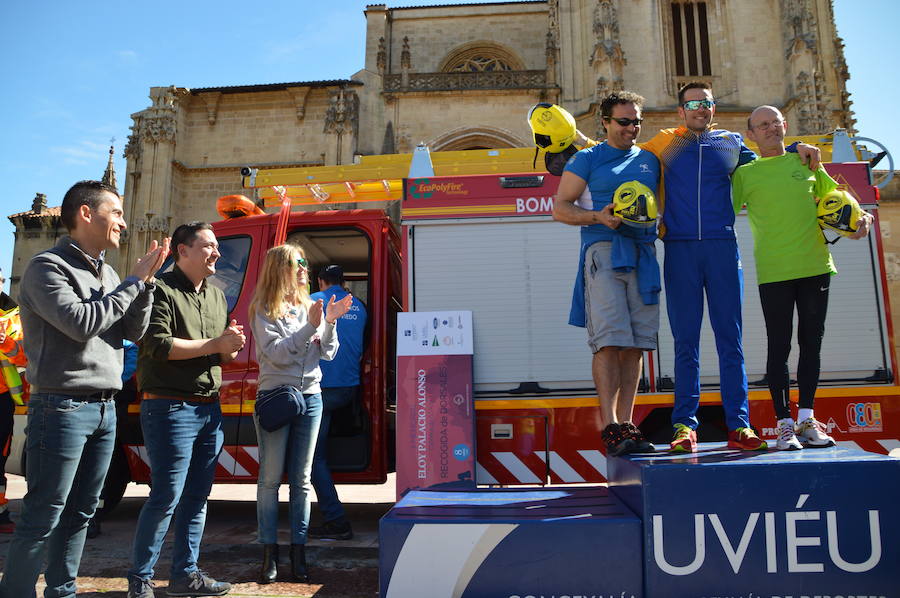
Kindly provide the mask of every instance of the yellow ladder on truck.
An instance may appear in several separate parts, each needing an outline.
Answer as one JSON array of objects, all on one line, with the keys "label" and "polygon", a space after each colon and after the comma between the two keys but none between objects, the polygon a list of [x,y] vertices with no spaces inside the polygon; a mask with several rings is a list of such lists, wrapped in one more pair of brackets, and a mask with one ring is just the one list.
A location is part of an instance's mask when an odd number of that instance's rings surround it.
[{"label": "yellow ladder on truck", "polygon": [[[330,204],[401,199],[403,190],[402,180],[408,176],[413,153],[361,156],[358,164],[293,168],[245,169],[242,183],[243,187],[256,189],[258,197],[264,200],[266,206],[280,206],[281,200],[274,187],[283,187],[293,205],[316,204]],[[435,176],[544,172],[543,159],[540,155],[535,163],[535,148],[506,148],[498,149],[432,152],[430,156]]]},{"label": "yellow ladder on truck", "polygon": [[[353,202],[382,201],[402,199],[403,179],[408,177],[413,153],[360,156],[358,163],[347,165],[286,168],[243,168],[242,186],[247,189],[256,189],[258,198],[262,199],[266,207],[281,206],[281,198],[276,188],[283,188],[292,205],[323,205]],[[429,152],[435,176],[502,174],[545,172],[542,154],[535,156],[535,148],[505,148],[495,149]],[[798,141],[818,146],[822,153],[821,162],[831,162],[835,134],[830,134],[786,137],[786,145]],[[868,159],[868,154],[854,144],[849,151],[862,159]],[[756,150],[756,146],[748,141],[749,149]]]}]

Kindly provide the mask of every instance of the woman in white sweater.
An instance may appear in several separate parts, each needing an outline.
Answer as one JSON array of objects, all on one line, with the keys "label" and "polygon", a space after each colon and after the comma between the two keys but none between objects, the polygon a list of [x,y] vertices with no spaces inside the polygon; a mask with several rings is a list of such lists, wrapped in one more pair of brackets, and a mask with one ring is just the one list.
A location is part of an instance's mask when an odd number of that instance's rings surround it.
[{"label": "woman in white sweater", "polygon": [[338,350],[338,342],[335,323],[351,306],[350,296],[326,306],[321,301],[311,302],[308,289],[308,264],[302,249],[293,245],[279,245],[268,250],[249,310],[249,318],[255,342],[256,358],[259,366],[257,408],[264,401],[283,401],[299,403],[300,413],[290,418],[285,425],[271,431],[262,427],[258,411],[254,416],[259,449],[259,474],[257,488],[258,540],[265,546],[259,583],[273,583],[277,576],[278,549],[277,540],[278,514],[278,491],[286,463],[290,490],[291,573],[294,581],[309,581],[305,556],[305,545],[310,513],[311,467],[322,410],[319,359],[331,360]]}]

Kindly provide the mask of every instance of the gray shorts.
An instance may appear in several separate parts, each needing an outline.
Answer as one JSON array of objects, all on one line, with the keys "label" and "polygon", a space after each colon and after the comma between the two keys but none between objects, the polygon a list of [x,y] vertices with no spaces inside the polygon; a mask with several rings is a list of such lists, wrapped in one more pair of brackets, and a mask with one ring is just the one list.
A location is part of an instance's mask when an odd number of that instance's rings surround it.
[{"label": "gray shorts", "polygon": [[588,334],[588,343],[594,353],[605,347],[612,346],[653,350],[657,349],[657,336],[659,325],[659,304],[645,305],[639,292],[636,272],[616,272],[611,265],[612,242],[596,242],[587,249],[584,264],[586,326]]}]

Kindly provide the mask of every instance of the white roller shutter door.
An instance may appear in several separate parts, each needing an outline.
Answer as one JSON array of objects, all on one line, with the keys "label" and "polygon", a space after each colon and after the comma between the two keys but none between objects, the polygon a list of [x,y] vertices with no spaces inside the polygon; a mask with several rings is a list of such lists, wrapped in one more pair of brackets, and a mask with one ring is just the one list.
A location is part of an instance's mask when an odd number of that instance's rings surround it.
[{"label": "white roller shutter door", "polygon": [[[821,356],[821,380],[861,380],[880,368],[887,368],[884,339],[885,335],[881,327],[883,307],[878,299],[880,282],[872,266],[873,238],[858,241],[843,239],[830,247],[839,273],[832,277],[829,294],[829,307]],[[765,373],[766,351],[766,331],[759,300],[752,235],[746,213],[741,213],[736,220],[736,228],[744,271],[743,343],[748,380],[759,381]],[[704,320],[701,335],[701,384],[718,385],[718,361],[713,334],[704,305]],[[665,292],[661,301],[660,351],[657,356],[660,376],[674,378],[674,364],[672,338],[665,306]],[[798,353],[795,316],[792,348],[789,369],[795,376]],[[661,266],[664,255],[664,244],[660,243],[657,248]]]},{"label": "white roller shutter door", "polygon": [[[420,224],[410,227],[412,310],[421,311],[452,309],[472,309],[475,332],[475,381],[478,391],[509,391],[531,381],[545,388],[592,390],[591,361],[585,330],[567,325],[579,245],[579,229],[546,219],[509,219],[475,220]],[[862,380],[878,369],[888,369],[878,273],[872,266],[873,238],[858,241],[843,239],[831,248],[839,272],[831,281],[828,316],[822,351],[822,380]],[[744,268],[744,351],[749,381],[759,381],[765,372],[766,332],[758,295],[751,233],[745,213],[737,218],[736,227]],[[705,309],[701,338],[701,382],[705,388],[717,388],[719,377],[714,338]],[[674,379],[673,343],[662,292],[657,373],[657,377]],[[795,372],[798,351],[795,338],[790,361],[791,372]],[[658,242],[657,249],[661,267],[664,256],[664,243]]]},{"label": "white roller shutter door", "polygon": [[473,314],[475,352],[474,367],[476,390],[511,390],[526,382],[536,382],[547,388],[593,388],[591,377],[591,354],[586,342],[586,331],[567,324],[579,249],[579,229],[546,219],[527,220],[520,218],[511,221],[467,221],[460,223],[415,225],[410,241],[413,272],[411,306],[416,311],[452,309],[471,310]]}]

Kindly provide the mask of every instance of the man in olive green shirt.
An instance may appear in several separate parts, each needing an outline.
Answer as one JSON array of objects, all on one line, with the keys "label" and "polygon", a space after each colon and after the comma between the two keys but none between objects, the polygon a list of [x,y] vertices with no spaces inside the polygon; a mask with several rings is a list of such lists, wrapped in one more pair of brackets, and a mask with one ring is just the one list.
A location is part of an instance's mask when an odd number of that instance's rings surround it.
[{"label": "man in olive green shirt", "polygon": [[220,256],[216,239],[209,224],[196,222],[177,227],[172,238],[172,249],[176,262],[173,270],[158,277],[149,326],[138,358],[138,380],[144,394],[141,406],[141,425],[151,467],[151,493],[140,514],[133,546],[133,565],[128,574],[129,585],[128,598],[153,598],[151,580],[173,513],[175,517],[169,596],[216,596],[228,593],[230,584],[207,577],[198,567],[199,548],[205,523],[206,503],[213,482],[217,460],[223,444],[222,416],[218,398],[222,364],[233,360],[246,341],[242,329],[233,319],[229,324],[225,297],[221,290],[207,282],[207,278],[215,273],[215,263]]},{"label": "man in olive green shirt", "polygon": [[[817,220],[816,200],[838,187],[821,166],[815,171],[810,171],[796,154],[786,153],[784,143],[787,123],[778,108],[762,106],[753,111],[748,121],[747,136],[759,146],[761,158],[738,168],[732,177],[732,196],[735,213],[746,204],[754,241],[754,250],[761,305],[766,325],[768,349],[766,375],[778,422],[776,448],[783,450],[832,446],[836,443],[826,432],[824,425],[814,418],[813,405],[820,369],[820,352],[826,316],[830,278],[837,271]],[[799,391],[799,407],[796,427],[790,412],[788,359],[791,347],[792,324],[795,305],[798,318],[798,342],[800,349],[797,376]],[[864,213],[852,238],[861,238],[867,234],[872,217]]]}]

